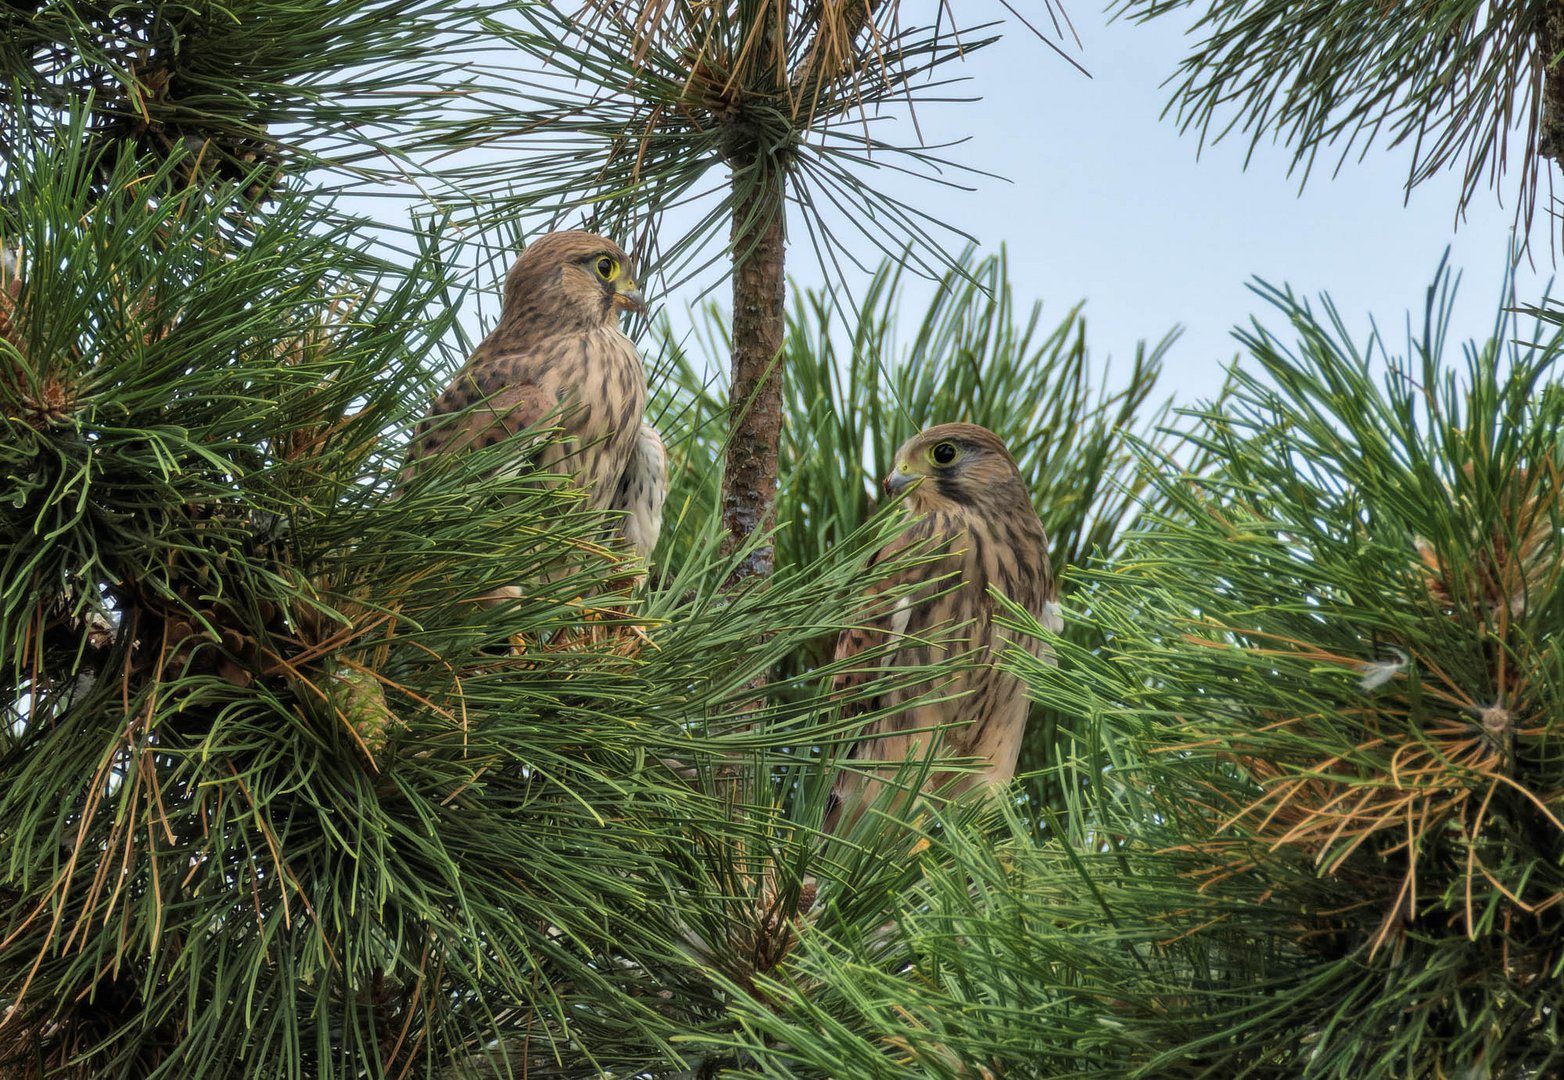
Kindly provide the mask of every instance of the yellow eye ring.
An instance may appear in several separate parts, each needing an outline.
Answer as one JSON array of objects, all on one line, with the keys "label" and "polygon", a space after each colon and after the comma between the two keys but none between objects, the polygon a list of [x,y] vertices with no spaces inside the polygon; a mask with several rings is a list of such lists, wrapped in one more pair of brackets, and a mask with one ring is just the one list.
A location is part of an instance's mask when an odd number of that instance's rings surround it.
[{"label": "yellow eye ring", "polygon": [[618,269],[617,261],[611,257],[605,255],[596,260],[595,269],[598,275],[605,281],[612,280],[617,273]]},{"label": "yellow eye ring", "polygon": [[937,465],[943,466],[948,465],[954,461],[957,455],[957,448],[953,442],[947,441],[941,441],[933,446],[930,451],[930,458]]}]

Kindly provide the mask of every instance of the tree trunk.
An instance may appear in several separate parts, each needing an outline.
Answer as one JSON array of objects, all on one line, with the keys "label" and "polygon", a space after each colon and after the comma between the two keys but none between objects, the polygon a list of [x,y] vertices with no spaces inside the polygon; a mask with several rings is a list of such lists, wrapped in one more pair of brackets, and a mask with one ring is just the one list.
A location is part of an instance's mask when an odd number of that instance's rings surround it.
[{"label": "tree trunk", "polygon": [[1556,62],[1564,45],[1564,0],[1550,0],[1542,12],[1537,24],[1538,47],[1543,65],[1542,108],[1537,140],[1537,152],[1564,168],[1564,62]]},{"label": "tree trunk", "polygon": [[[749,185],[735,203],[731,240],[734,262],[729,434],[723,492],[723,519],[726,530],[725,551],[737,550],[755,531],[768,526],[778,483],[778,456],[782,418],[782,366],[779,358],[785,332],[784,221],[784,176],[780,170],[763,170],[757,161],[749,166],[759,177],[745,177],[737,163],[734,167],[734,185]],[[770,576],[775,554],[769,542],[756,548],[734,570],[730,584],[755,576]]]}]

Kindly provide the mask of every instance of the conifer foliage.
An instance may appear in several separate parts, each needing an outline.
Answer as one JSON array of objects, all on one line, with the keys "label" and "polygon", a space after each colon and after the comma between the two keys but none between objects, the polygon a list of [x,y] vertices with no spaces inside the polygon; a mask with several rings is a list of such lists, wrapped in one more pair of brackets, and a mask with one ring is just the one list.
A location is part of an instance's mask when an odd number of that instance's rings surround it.
[{"label": "conifer foliage", "polygon": [[[1564,1072],[1564,753],[1560,753],[1564,545],[1564,316],[1506,314],[1458,359],[1448,338],[1451,286],[1442,273],[1405,348],[1355,341],[1332,307],[1261,285],[1286,329],[1255,321],[1229,395],[1174,419],[1148,409],[1164,346],[1139,349],[1123,389],[1094,388],[1078,311],[1050,331],[1012,308],[1003,260],[957,256],[913,335],[899,339],[898,269],[883,268],[857,305],[805,292],[787,322],[780,535],[735,536],[722,519],[730,402],[671,350],[654,365],[675,482],[653,571],[639,584],[574,494],[497,444],[408,476],[401,450],[433,392],[468,351],[452,264],[463,243],[435,215],[375,245],[319,185],[466,184],[507,223],[527,193],[485,187],[493,162],[439,173],[436,151],[478,143],[537,86],[523,79],[474,90],[452,53],[478,44],[555,57],[560,21],[464,0],[0,5],[0,56],[13,106],[0,115],[0,1079],[708,1076],[1540,1078]],[[832,772],[855,733],[831,695],[830,644],[887,566],[864,566],[900,524],[871,501],[885,452],[916,426],[955,418],[989,423],[1016,449],[1065,569],[1066,632],[1049,637],[1059,665],[1008,655],[1037,698],[1028,797],[871,813],[847,836],[820,837]],[[881,41],[904,64],[854,81],[793,39],[809,92],[782,125],[840,112],[951,60],[938,25]],[[694,151],[608,156],[613,214],[662,210],[725,152],[717,134],[670,116]],[[815,31],[893,29],[890,5],[741,3],[731,26],[760,26],[785,7]],[[658,82],[671,97],[727,86],[707,56]],[[536,194],[572,206],[585,165],[565,154]],[[658,134],[623,83],[602,123]],[[596,4],[598,40],[626,40],[630,6]],[[656,66],[632,53],[585,72],[605,82]],[[668,28],[723,5],[646,5]],[[731,585],[765,548],[780,554],[776,572]],[[594,101],[590,89],[536,106],[573,116]],[[724,215],[671,246],[692,260]],[[945,673],[889,671],[862,694]]]},{"label": "conifer foliage", "polygon": [[1196,475],[1148,455],[1154,490],[1170,507],[1130,533],[1115,558],[1077,569],[1067,617],[1099,632],[1056,640],[1057,668],[1014,655],[1042,705],[1078,719],[1055,764],[1070,812],[1042,811],[1048,837],[1039,844],[1025,818],[1008,814],[985,835],[970,822],[925,820],[918,878],[879,911],[879,930],[819,927],[734,1010],[742,1016],[738,1076],[1367,1077],[1443,1076],[1525,1078],[1557,1075],[1564,1062],[1560,1033],[1564,832],[1559,649],[1564,401],[1555,374],[1564,343],[1557,326],[1499,316],[1492,341],[1466,345],[1462,363],[1447,340],[1448,279],[1439,280],[1421,333],[1397,356],[1377,338],[1357,344],[1327,301],[1317,308],[1284,290],[1261,288],[1288,330],[1257,323],[1243,335],[1248,355],[1224,404],[1202,411],[1187,439],[1212,453],[1209,471]]},{"label": "conifer foliage", "polygon": [[[525,470],[494,479],[499,450],[402,484],[400,447],[445,367],[460,358],[451,284],[436,237],[413,235],[395,263],[378,257],[299,171],[338,162],[311,151],[212,171],[200,164],[218,135],[148,141],[105,122],[105,108],[155,89],[81,44],[95,40],[136,55],[138,28],[195,47],[168,27],[193,9],[164,4],[166,19],[90,24],[105,12],[51,5],[37,16],[7,8],[7,26],[80,38],[64,95],[54,63],[29,66],[49,49],[7,36],[9,74],[27,87],[7,117],[0,222],[0,717],[0,1076],[25,1077],[435,1076],[514,1028],[519,1069],[572,1073],[673,1060],[668,1040],[713,1008],[702,979],[668,1008],[655,995],[686,959],[687,914],[669,905],[669,884],[692,875],[692,845],[730,853],[752,829],[700,775],[700,762],[797,740],[785,733],[810,706],[780,706],[761,716],[784,734],[749,730],[775,660],[847,614],[868,534],[769,593],[718,604],[697,582],[727,573],[709,558],[638,612],[605,593],[623,574],[575,497]],[[251,65],[331,39],[316,65],[395,59],[431,33],[430,6],[384,5],[379,19],[356,20],[365,5],[310,5],[278,24],[272,7],[202,11],[213,20],[247,19]],[[359,115],[315,86],[293,90],[293,111],[253,96],[246,122],[326,125]],[[474,602],[502,585],[550,581],[501,611]],[[355,72],[332,87],[345,98],[374,88]],[[758,641],[754,626],[792,627]]]},{"label": "conifer foliage", "polygon": [[[895,821],[823,859],[815,836],[830,783],[819,763],[848,733],[819,690],[833,670],[786,664],[849,624],[891,521],[833,527],[831,545],[782,568],[762,589],[721,590],[750,547],[724,554],[717,514],[690,512],[666,530],[669,558],[646,589],[627,596],[625,568],[570,491],[525,469],[499,470],[504,444],[407,478],[401,467],[409,427],[465,350],[447,236],[431,221],[377,249],[316,184],[322,176],[389,186],[365,163],[380,155],[411,171],[410,150],[459,141],[473,113],[433,109],[463,99],[462,70],[427,44],[470,45],[482,6],[418,3],[5,7],[1,57],[17,97],[4,116],[0,198],[0,1076],[83,1078],[637,1074],[748,1060],[691,1041],[733,1032],[739,1003],[794,953],[815,897],[811,925],[848,934],[873,926],[920,872]],[[715,482],[715,462],[673,441],[674,456]],[[534,585],[502,608],[477,601],[517,582]]]},{"label": "conifer foliage", "polygon": [[[8,1077],[438,1076],[493,1041],[530,1075],[646,1068],[678,1058],[669,1040],[721,1010],[698,947],[739,970],[778,960],[783,949],[729,947],[770,896],[795,909],[803,861],[780,887],[768,853],[806,850],[765,780],[742,807],[710,765],[755,756],[763,779],[772,749],[830,735],[810,697],[766,684],[779,659],[847,617],[874,527],[846,539],[831,557],[779,577],[774,589],[718,600],[716,542],[638,608],[615,590],[624,570],[576,496],[528,470],[493,476],[503,445],[404,483],[400,446],[435,386],[425,358],[439,354],[450,321],[447,271],[433,255],[393,273],[304,197],[242,212],[242,185],[188,186],[186,160],[88,154],[81,125],[39,132],[7,176],[0,395],[5,417],[0,638],[6,714],[0,733],[0,1066]],[[514,582],[549,582],[501,610],[476,600]]]},{"label": "conifer foliage", "polygon": [[1397,356],[1376,335],[1356,344],[1327,299],[1318,310],[1284,289],[1260,288],[1292,327],[1284,336],[1257,323],[1242,336],[1250,358],[1225,407],[1206,416],[1195,438],[1211,451],[1213,470],[1198,479],[1163,470],[1157,484],[1177,510],[1130,542],[1121,561],[1083,573],[1095,621],[1113,645],[1094,656],[1075,649],[1058,672],[1032,671],[1046,698],[1100,723],[1109,761],[1075,840],[1103,919],[1142,939],[1124,985],[1106,1007],[1149,1076],[1553,1076],[1564,1061],[1559,1029],[1564,832],[1560,626],[1564,570],[1564,398],[1556,373],[1564,343],[1555,316],[1531,322],[1500,314],[1491,341],[1466,344],[1459,362],[1446,335],[1452,289],[1441,274],[1420,331]]}]

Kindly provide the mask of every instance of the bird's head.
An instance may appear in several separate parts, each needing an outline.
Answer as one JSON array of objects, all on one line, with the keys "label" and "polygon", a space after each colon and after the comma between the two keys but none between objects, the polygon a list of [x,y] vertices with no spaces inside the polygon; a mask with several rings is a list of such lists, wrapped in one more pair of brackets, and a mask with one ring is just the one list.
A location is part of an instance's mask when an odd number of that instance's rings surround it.
[{"label": "bird's head", "polygon": [[905,492],[909,508],[918,514],[942,509],[981,512],[986,505],[1004,505],[1019,493],[1029,499],[1018,466],[1000,439],[985,427],[965,423],[949,423],[928,428],[903,444],[896,454],[894,470],[884,479],[886,494],[896,496]]},{"label": "bird's head", "polygon": [[614,322],[620,309],[647,310],[644,297],[635,279],[634,261],[617,245],[606,238],[582,231],[559,231],[543,235],[527,245],[507,276],[504,298],[505,313],[530,318],[544,317],[557,327],[570,324],[599,325]]}]

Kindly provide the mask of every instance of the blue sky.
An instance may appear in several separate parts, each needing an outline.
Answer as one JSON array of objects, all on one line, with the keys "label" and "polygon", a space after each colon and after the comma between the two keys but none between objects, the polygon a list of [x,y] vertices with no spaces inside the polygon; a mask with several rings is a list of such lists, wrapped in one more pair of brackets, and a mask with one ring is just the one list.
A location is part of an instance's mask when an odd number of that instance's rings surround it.
[{"label": "blue sky", "polygon": [[[1199,151],[1198,140],[1159,116],[1171,92],[1163,86],[1189,48],[1177,17],[1138,26],[1071,3],[1068,9],[1084,48],[1074,53],[1092,75],[1086,79],[1018,25],[963,66],[972,80],[958,89],[984,100],[919,109],[919,126],[930,143],[971,136],[952,156],[1008,179],[967,178],[978,189],[968,194],[889,176],[886,185],[973,235],[986,250],[1008,245],[1018,300],[1040,299],[1056,317],[1084,298],[1093,356],[1127,361],[1138,338],[1155,339],[1177,324],[1185,330],[1169,356],[1167,384],[1183,402],[1213,395],[1239,347],[1230,328],[1256,314],[1278,325],[1247,285],[1255,275],[1310,295],[1328,290],[1351,327],[1366,334],[1371,314],[1393,346],[1401,340],[1407,311],[1421,311],[1425,290],[1447,245],[1462,278],[1456,317],[1457,339],[1487,334],[1506,274],[1516,191],[1480,191],[1458,227],[1459,177],[1446,174],[1405,194],[1406,151],[1375,147],[1362,162],[1349,161],[1335,177],[1320,169],[1301,191],[1286,148],[1265,143],[1244,168],[1247,143],[1241,138]],[[1539,298],[1553,272],[1543,229],[1539,225],[1537,266],[1518,269],[1518,294],[1522,301]],[[807,284],[824,280],[802,233],[796,229],[788,263],[793,276]]]},{"label": "blue sky", "polygon": [[[1155,341],[1177,326],[1184,331],[1168,355],[1164,387],[1185,405],[1216,395],[1224,370],[1240,352],[1231,330],[1256,315],[1279,332],[1279,318],[1247,288],[1256,276],[1312,297],[1327,291],[1361,341],[1373,316],[1392,349],[1399,352],[1409,311],[1420,320],[1425,291],[1447,247],[1461,279],[1453,336],[1457,341],[1488,334],[1507,274],[1517,192],[1512,178],[1502,191],[1480,190],[1458,224],[1459,176],[1444,174],[1406,194],[1407,151],[1379,146],[1330,175],[1336,156],[1328,151],[1305,188],[1289,173],[1290,149],[1262,143],[1245,166],[1248,144],[1243,136],[1200,150],[1198,139],[1161,116],[1171,91],[1164,85],[1192,44],[1183,32],[1187,14],[1136,25],[1066,0],[1081,46],[1069,50],[1091,74],[1082,75],[1017,23],[1007,24],[1002,41],[945,70],[967,78],[942,96],[981,97],[980,101],[920,106],[917,127],[930,145],[966,139],[946,155],[1004,179],[955,175],[973,191],[952,190],[885,170],[874,179],[904,202],[932,210],[988,252],[1007,245],[1017,302],[1042,301],[1047,324],[1084,300],[1090,348],[1098,366],[1124,372],[1138,340]],[[868,275],[847,267],[852,280],[831,277],[820,267],[795,210],[790,219],[789,275],[801,285],[865,286]],[[478,334],[493,318],[502,264],[480,269],[462,313],[468,329]],[[1539,300],[1554,272],[1544,225],[1533,228],[1536,262],[1517,269],[1517,295],[1522,303]],[[652,294],[653,305],[681,335],[690,324],[689,307],[713,281],[709,275],[677,290]],[[929,282],[911,281],[904,290],[903,311],[914,318],[933,290]],[[911,121],[897,115],[881,137],[912,141]],[[670,217],[663,228],[676,231],[689,222]],[[708,297],[727,305],[725,284]],[[384,205],[365,203],[367,213],[384,215]],[[857,255],[877,262],[865,243]],[[528,231],[549,226],[528,220]]]}]

